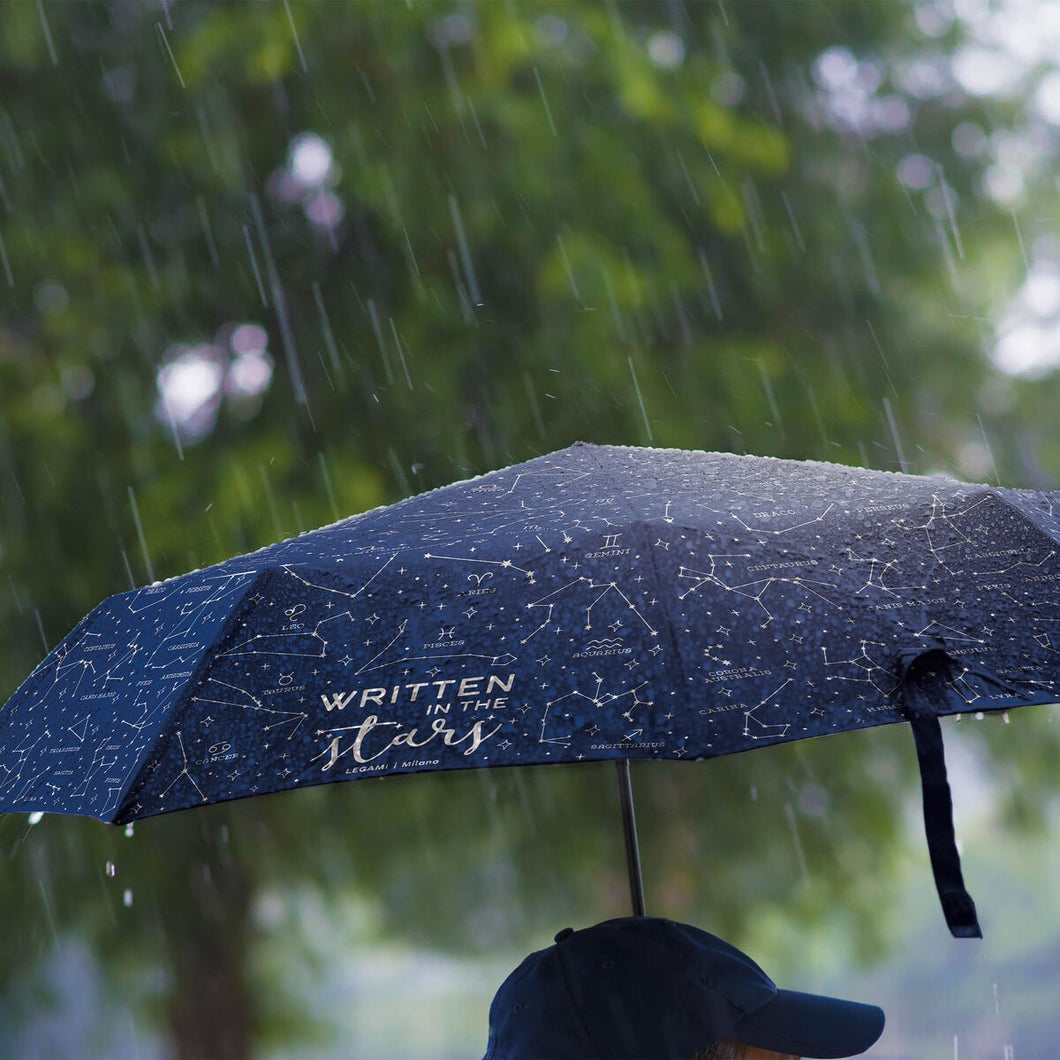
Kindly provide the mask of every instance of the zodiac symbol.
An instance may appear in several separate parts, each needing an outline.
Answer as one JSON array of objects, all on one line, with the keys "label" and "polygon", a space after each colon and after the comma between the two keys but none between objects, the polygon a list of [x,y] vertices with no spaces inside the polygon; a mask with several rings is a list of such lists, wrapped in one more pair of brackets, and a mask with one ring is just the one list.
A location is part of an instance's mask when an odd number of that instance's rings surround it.
[{"label": "zodiac symbol", "polygon": [[471,580],[475,581],[476,585],[480,587],[483,581],[493,578],[493,572],[487,572],[482,574],[471,574],[467,575],[467,580]]},{"label": "zodiac symbol", "polygon": [[229,751],[232,745],[226,741],[221,743],[217,743],[209,747],[208,752],[211,755],[216,755],[223,754]]},{"label": "zodiac symbol", "polygon": [[285,686],[290,685],[293,681],[294,672],[292,672],[280,675],[278,682],[279,686]]},{"label": "zodiac symbol", "polygon": [[297,604],[285,610],[285,615],[290,619],[295,618],[306,610],[306,604]]}]

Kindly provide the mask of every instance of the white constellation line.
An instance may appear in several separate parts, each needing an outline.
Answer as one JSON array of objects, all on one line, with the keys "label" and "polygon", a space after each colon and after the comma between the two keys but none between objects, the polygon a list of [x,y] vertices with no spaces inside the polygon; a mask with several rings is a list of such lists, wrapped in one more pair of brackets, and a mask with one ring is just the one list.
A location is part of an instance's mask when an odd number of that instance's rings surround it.
[{"label": "white constellation line", "polygon": [[309,580],[296,572],[291,564],[283,564],[282,568],[284,572],[308,587],[315,589],[332,593],[353,599],[359,596],[393,561],[400,553],[394,552],[364,583],[360,588],[354,591],[339,589],[327,584],[319,584]]},{"label": "white constellation line", "polygon": [[309,715],[303,711],[286,711],[265,707],[257,697],[247,689],[225,682],[210,676],[207,682],[228,688],[249,698],[252,703],[242,703],[211,698],[203,695],[194,695],[191,700],[198,703],[211,703],[215,705],[233,706],[243,710],[253,711],[282,716],[282,720],[272,722],[263,726],[263,731],[268,732],[281,725],[295,723],[287,738],[291,739],[302,723]]},{"label": "white constellation line", "polygon": [[592,609],[598,604],[612,591],[616,591],[626,605],[626,609],[631,610],[643,624],[652,637],[659,634],[615,582],[601,583],[594,582],[586,576],[581,576],[541,598],[526,605],[527,610],[543,607],[547,609],[545,616],[539,625],[519,642],[524,645],[534,636],[548,625],[551,621],[555,604],[545,602],[561,593],[565,592],[573,587],[587,583],[590,590],[603,590],[595,599],[584,605],[585,615],[585,624],[583,628],[587,631],[592,629]]},{"label": "white constellation line", "polygon": [[[764,723],[754,716],[756,711],[784,689],[787,685],[792,683],[793,679],[789,677],[776,689],[762,700],[754,707],[745,712],[744,736],[754,740],[773,738],[783,738],[790,727],[790,723]],[[753,732],[751,728],[752,723],[757,727]]]}]

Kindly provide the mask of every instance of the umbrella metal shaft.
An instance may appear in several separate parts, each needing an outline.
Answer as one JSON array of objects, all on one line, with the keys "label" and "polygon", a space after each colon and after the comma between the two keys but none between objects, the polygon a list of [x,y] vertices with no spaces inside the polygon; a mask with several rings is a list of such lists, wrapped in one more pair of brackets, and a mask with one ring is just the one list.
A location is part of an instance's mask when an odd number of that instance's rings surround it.
[{"label": "umbrella metal shaft", "polygon": [[621,807],[626,850],[632,908],[634,916],[646,916],[641,867],[631,784],[629,760],[624,759],[616,762],[620,802]]}]

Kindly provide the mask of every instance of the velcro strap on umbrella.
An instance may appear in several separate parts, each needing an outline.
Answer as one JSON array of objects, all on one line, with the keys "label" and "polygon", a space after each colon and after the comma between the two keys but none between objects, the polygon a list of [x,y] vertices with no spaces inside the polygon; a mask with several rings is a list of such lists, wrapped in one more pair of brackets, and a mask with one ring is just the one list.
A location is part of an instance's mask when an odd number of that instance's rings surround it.
[{"label": "velcro strap on umbrella", "polygon": [[901,671],[902,694],[916,745],[921,778],[926,836],[937,890],[951,934],[956,937],[982,938],[974,902],[965,887],[954,832],[952,799],[947,777],[941,727],[937,716],[945,705],[945,690],[949,673],[949,657],[942,649],[933,649],[916,655]]}]

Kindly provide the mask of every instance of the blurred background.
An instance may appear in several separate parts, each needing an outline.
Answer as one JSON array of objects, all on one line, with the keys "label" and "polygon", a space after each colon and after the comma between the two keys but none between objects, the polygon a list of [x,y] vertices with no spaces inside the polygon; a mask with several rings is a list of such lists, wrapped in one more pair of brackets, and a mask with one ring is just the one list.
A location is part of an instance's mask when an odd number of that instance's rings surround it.
[{"label": "blurred background", "polygon": [[[245,552],[326,522],[584,439],[814,459],[1044,489],[1060,489],[1060,184],[1060,5],[1043,2],[448,2],[23,2],[0,7],[0,700],[101,597]],[[608,764],[367,780],[171,815],[121,830],[88,819],[0,817],[0,1055],[26,1057],[450,1057],[482,1054],[489,997],[509,969],[558,931],[629,911],[614,772]],[[1060,963],[1060,824],[1055,776],[1060,737],[1055,708],[1029,708],[1006,719],[966,717],[945,726],[966,875],[987,935],[983,942],[950,939],[930,880],[912,736],[900,725],[698,763],[634,763],[649,912],[693,921],[749,950],[781,983],[879,1002],[889,1015],[874,1057],[1060,1057],[1055,1001]]]}]

